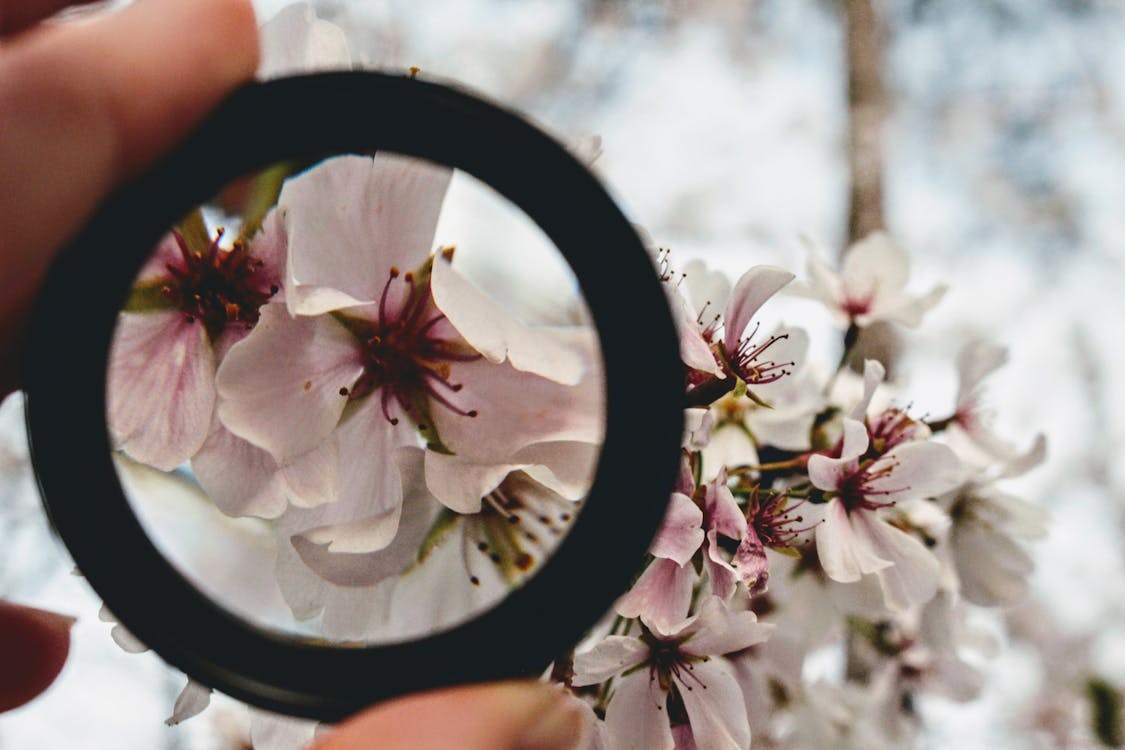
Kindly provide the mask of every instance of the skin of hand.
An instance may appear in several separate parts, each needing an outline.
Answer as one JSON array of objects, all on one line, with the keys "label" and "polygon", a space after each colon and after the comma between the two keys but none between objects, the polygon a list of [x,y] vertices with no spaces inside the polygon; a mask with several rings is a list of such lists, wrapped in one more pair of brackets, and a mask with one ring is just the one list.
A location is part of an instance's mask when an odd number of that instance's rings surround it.
[{"label": "skin of hand", "polygon": [[[55,252],[74,235],[108,193],[173,147],[227,92],[252,77],[258,63],[257,23],[249,0],[140,0],[122,10],[95,19],[61,23],[43,21],[72,2],[65,0],[0,0],[0,197],[0,336],[0,398],[21,387],[23,334],[29,310]],[[317,750],[352,750],[375,747],[385,750],[562,750],[576,746],[583,724],[578,707],[555,688],[529,683],[502,683],[442,690],[404,698],[371,708],[330,731],[316,746]],[[63,668],[69,649],[72,618],[0,601],[0,713],[21,706],[45,690]]]}]

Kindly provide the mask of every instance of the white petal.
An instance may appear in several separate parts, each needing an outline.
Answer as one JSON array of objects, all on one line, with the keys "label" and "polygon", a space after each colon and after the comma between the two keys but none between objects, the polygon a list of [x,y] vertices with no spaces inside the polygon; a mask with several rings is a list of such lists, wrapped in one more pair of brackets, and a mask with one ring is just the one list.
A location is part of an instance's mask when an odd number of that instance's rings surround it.
[{"label": "white petal", "polygon": [[300,537],[321,548],[323,553],[365,553],[381,549],[391,542],[398,527],[403,492],[396,456],[397,449],[412,438],[409,429],[398,429],[387,421],[382,413],[378,393],[365,398],[357,409],[346,417],[336,432],[340,465],[345,468],[340,477],[339,500],[324,506],[319,525],[304,531]]},{"label": "white petal", "polygon": [[574,654],[574,686],[581,686],[597,684],[643,663],[649,654],[649,647],[638,638],[626,636],[609,635],[588,651]]},{"label": "white petal", "polygon": [[431,279],[431,290],[435,303],[452,325],[469,344],[494,364],[509,360],[517,370],[533,373],[563,384],[574,385],[582,378],[589,366],[585,356],[564,339],[553,336],[550,329],[531,329],[514,317],[454,269],[448,261],[438,256],[434,261]]},{"label": "white petal", "polygon": [[280,477],[277,463],[269,453],[230,433],[219,420],[215,419],[210,436],[192,460],[192,469],[202,489],[221,511],[233,517],[250,516],[265,518],[275,518],[287,508],[286,492]]},{"label": "white petal", "polygon": [[[690,368],[721,378],[725,377],[708,343],[703,337],[699,320],[687,301],[676,291],[672,290],[669,294],[669,301],[679,333],[681,360]],[[703,325],[709,324],[711,320],[704,320]]]},{"label": "white petal", "polygon": [[729,665],[722,659],[714,659],[693,664],[690,674],[675,679],[690,721],[693,737],[698,747],[710,750],[747,750],[751,745],[751,733],[741,688]]},{"label": "white petal", "polygon": [[897,293],[905,287],[909,276],[909,262],[906,253],[900,248],[883,232],[875,232],[855,243],[846,251],[843,262],[842,275],[844,288],[849,298],[861,298],[874,294],[878,296]]},{"label": "white petal", "polygon": [[497,487],[510,472],[524,468],[522,464],[478,463],[459,456],[427,451],[425,459],[426,482],[431,493],[449,509],[459,513],[470,514],[479,512],[482,505],[482,498]]},{"label": "white petal", "polygon": [[694,258],[683,266],[683,286],[687,292],[686,297],[697,314],[707,309],[713,314],[726,308],[731,295],[731,283],[726,274],[718,270],[709,270],[704,262]]},{"label": "white petal", "polygon": [[167,726],[174,726],[197,715],[207,708],[210,701],[211,689],[189,679],[175,701],[172,715],[164,721]]},{"label": "white petal", "polygon": [[[927,441],[920,441],[903,444],[893,449],[868,467],[865,473],[876,478],[865,481],[865,488],[881,493],[878,499],[882,501],[902,502],[908,499],[936,496],[956,487],[964,479],[960,461],[952,450],[946,445]],[[892,470],[882,476],[878,476],[887,466],[893,466]]]},{"label": "white petal", "polygon": [[726,467],[736,467],[758,464],[758,454],[751,437],[741,424],[725,424],[714,431],[709,442],[702,450],[701,482],[710,482]]},{"label": "white petal", "polygon": [[[401,448],[394,455],[397,468],[390,467],[394,484],[398,485],[400,473],[407,502],[395,501],[395,509],[372,512],[371,507],[354,508],[338,503],[307,511],[291,511],[286,514],[289,528],[296,522],[304,531],[296,530],[290,540],[303,562],[322,578],[337,585],[352,587],[369,586],[401,573],[416,561],[421,544],[440,506],[433,499],[425,488],[422,450],[414,448]],[[374,551],[363,551],[385,541],[379,533],[386,530],[394,516],[394,526],[384,546]],[[335,524],[325,523],[334,517],[358,519]],[[371,532],[372,538],[364,538],[363,532]]]},{"label": "white petal", "polygon": [[613,750],[673,750],[674,744],[666,708],[667,696],[660,688],[657,680],[650,677],[648,670],[640,670],[621,679],[617,684],[606,713],[606,730]]},{"label": "white petal", "polygon": [[137,461],[168,471],[184,463],[201,447],[209,432],[215,401],[215,360],[205,329],[199,321],[189,323],[179,311],[152,313],[123,313],[119,315],[110,356],[107,392],[108,424],[116,445]]},{"label": "white petal", "polygon": [[660,531],[651,546],[650,551],[654,556],[673,560],[680,565],[686,564],[702,544],[704,536],[703,525],[703,512],[687,495],[677,492],[672,494]]},{"label": "white petal", "polygon": [[921,297],[902,295],[886,298],[880,297],[873,303],[869,312],[856,318],[857,325],[865,326],[876,320],[885,320],[898,323],[908,327],[916,327],[922,320],[924,313],[938,304],[948,289],[946,285],[940,284]]},{"label": "white petal", "polygon": [[304,3],[297,3],[284,8],[259,28],[261,54],[257,77],[262,81],[289,75],[327,70],[345,70],[350,68],[350,54],[344,32],[340,27],[316,17],[311,7]]},{"label": "white petal", "polygon": [[526,464],[523,469],[531,477],[566,499],[577,500],[585,496],[592,485],[601,451],[601,444],[578,441],[548,441],[530,445],[516,454],[514,458]]},{"label": "white petal", "polygon": [[700,607],[698,617],[690,629],[695,633],[680,646],[683,652],[698,656],[718,656],[743,650],[767,640],[775,628],[775,624],[758,622],[756,615],[750,611],[732,611],[719,597],[710,597]]},{"label": "white petal", "polygon": [[358,304],[377,302],[394,266],[405,272],[417,268],[431,252],[436,222],[453,171],[420,160],[380,153],[374,157],[344,156],[329,159],[286,182],[278,201],[285,214],[289,244],[287,301],[293,313],[311,315]]},{"label": "white petal", "polygon": [[[827,504],[824,522],[816,527],[816,542],[819,559],[827,575],[835,581],[846,583],[858,581],[863,574],[875,572],[892,564],[889,560],[882,559],[875,552],[867,535],[854,528],[852,519],[840,498],[835,498]],[[860,510],[858,514],[870,512]]]},{"label": "white petal", "polygon": [[871,401],[878,386],[883,382],[886,373],[885,368],[878,360],[868,359],[864,361],[863,386],[863,395],[853,408],[849,415],[850,419],[862,422],[865,418]]},{"label": "white petal", "polygon": [[496,365],[482,359],[453,366],[450,379],[464,386],[457,396],[457,404],[463,409],[477,411],[477,417],[462,416],[436,403],[431,403],[431,416],[442,440],[453,452],[478,461],[509,462],[513,454],[531,444],[553,441],[572,441],[599,443],[604,427],[602,379],[589,377],[576,386],[566,386],[536,375],[518,371],[508,363]]},{"label": "white petal", "polygon": [[1008,362],[1008,351],[1006,347],[983,340],[975,339],[963,346],[956,359],[959,382],[956,402],[959,408],[968,405],[973,400],[982,380]]},{"label": "white petal", "polygon": [[737,282],[732,292],[724,314],[724,346],[728,352],[736,350],[739,341],[744,335],[753,317],[764,303],[794,278],[794,274],[778,267],[762,265],[751,268]]},{"label": "white petal", "polygon": [[297,507],[309,508],[335,501],[340,497],[340,463],[337,436],[330,435],[327,439],[309,451],[295,457],[279,468],[288,499]]},{"label": "white petal", "polygon": [[247,338],[232,348],[220,367],[216,382],[220,396],[219,417],[231,432],[270,452],[276,460],[283,463],[314,448],[324,440],[336,425],[348,400],[340,390],[352,386],[363,371],[358,343],[354,336],[329,316],[291,318],[282,303],[269,303],[262,308],[259,323]]},{"label": "white petal", "polygon": [[887,606],[900,612],[912,605],[929,601],[936,593],[941,571],[940,564],[935,556],[915,537],[889,524],[873,513],[856,513],[852,519],[858,533],[863,533],[870,539],[874,550],[881,558],[891,561],[894,565],[877,571]]},{"label": "white petal", "polygon": [[669,559],[656,558],[649,565],[627,593],[620,598],[615,607],[616,612],[624,618],[641,618],[647,626],[661,633],[672,633],[680,629],[687,618],[691,602],[693,586],[697,579],[694,569],[689,563],[681,565]]},{"label": "white petal", "polygon": [[304,748],[312,743],[318,726],[316,721],[273,714],[250,709],[250,738],[253,750],[295,750],[295,748]]}]

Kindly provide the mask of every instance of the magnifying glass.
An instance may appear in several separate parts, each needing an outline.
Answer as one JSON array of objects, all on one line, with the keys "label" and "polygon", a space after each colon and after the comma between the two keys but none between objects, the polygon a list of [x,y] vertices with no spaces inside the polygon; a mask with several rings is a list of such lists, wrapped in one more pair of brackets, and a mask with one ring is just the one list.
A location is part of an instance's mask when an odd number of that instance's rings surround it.
[{"label": "magnifying glass", "polygon": [[197,681],[268,710],[333,721],[379,699],[442,685],[541,674],[554,658],[570,649],[628,586],[659,524],[673,483],[681,440],[683,379],[675,330],[654,266],[636,232],[583,164],[519,116],[452,87],[375,73],[332,73],[253,84],[234,94],[173,156],[111,198],[50,270],[32,324],[25,402],[33,461],[48,513],[81,571],[116,616],[138,639]]}]

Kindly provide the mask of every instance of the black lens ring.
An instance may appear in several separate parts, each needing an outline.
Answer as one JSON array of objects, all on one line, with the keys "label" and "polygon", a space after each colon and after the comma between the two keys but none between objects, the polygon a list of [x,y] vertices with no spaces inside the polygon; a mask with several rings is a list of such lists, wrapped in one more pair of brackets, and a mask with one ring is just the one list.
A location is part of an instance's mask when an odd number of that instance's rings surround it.
[{"label": "black lens ring", "polygon": [[[267,710],[334,721],[378,700],[433,687],[538,674],[600,618],[630,582],[660,522],[679,461],[683,376],[671,313],[643,243],[597,180],[565,149],[517,115],[458,89],[403,77],[365,72],[318,74],[249,85],[237,91],[170,157],[110,198],[50,269],[31,322],[25,383],[27,421],[34,465],[48,514],[85,577],[123,624],[168,662],[200,682]],[[106,364],[117,315],[140,266],[169,227],[235,177],[283,160],[383,149],[459,168],[483,181],[524,211],[552,240],[574,270],[598,328],[606,376],[606,435],[594,485],[571,531],[536,576],[496,606],[457,627],[414,641],[366,647],[325,646],[256,627],[222,609],[189,584],[152,545],[130,508],[113,465],[105,418]]]}]

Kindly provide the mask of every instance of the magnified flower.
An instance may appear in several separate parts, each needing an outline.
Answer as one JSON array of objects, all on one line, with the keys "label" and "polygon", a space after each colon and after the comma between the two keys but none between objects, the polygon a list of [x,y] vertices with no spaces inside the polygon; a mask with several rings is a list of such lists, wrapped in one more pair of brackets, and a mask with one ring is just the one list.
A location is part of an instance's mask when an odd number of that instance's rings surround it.
[{"label": "magnified flower", "polygon": [[[342,468],[338,497],[325,497],[324,526],[304,531],[306,540],[341,553],[365,553],[387,546],[397,529],[403,491],[391,457],[398,448],[424,441],[435,454],[453,454],[477,464],[519,464],[519,452],[535,443],[601,440],[601,382],[580,339],[566,332],[530,331],[455,273],[447,253],[429,256],[433,235],[451,170],[381,153],[373,159],[349,156],[330,159],[287,182],[278,201],[288,237],[287,295],[284,303],[267,304],[255,331],[228,354],[218,374],[219,414],[226,428],[286,465],[334,437]],[[426,461],[435,492],[445,503],[480,502],[481,495],[450,497],[441,475],[449,462]]]},{"label": "magnified flower", "polygon": [[137,460],[166,471],[184,463],[200,449],[210,430],[216,398],[214,381],[217,364],[228,349],[247,335],[259,320],[262,305],[280,293],[284,244],[282,229],[272,220],[247,244],[237,240],[230,249],[222,246],[222,232],[205,247],[194,247],[177,231],[165,236],[138,276],[132,296],[119,317],[110,357],[107,392],[108,425],[115,445]]},{"label": "magnified flower", "polygon": [[674,631],[664,634],[644,627],[637,636],[609,635],[587,652],[575,654],[573,686],[595,685],[614,678],[614,688],[606,712],[606,730],[612,747],[636,747],[648,750],[669,750],[680,747],[672,733],[686,734],[696,747],[712,750],[743,750],[751,745],[750,729],[739,684],[731,666],[721,655],[740,651],[767,639],[773,626],[759,622],[752,611],[731,612],[714,596],[703,603],[699,612]]},{"label": "magnified flower", "polygon": [[908,255],[883,232],[876,232],[853,244],[845,253],[841,272],[832,271],[821,259],[816,251],[811,251],[808,263],[809,283],[795,287],[793,291],[824,302],[842,325],[864,327],[880,320],[895,322],[911,327],[918,325],[924,313],[938,303],[946,291],[945,285],[938,285],[925,295],[919,296],[906,293],[909,272]]}]

